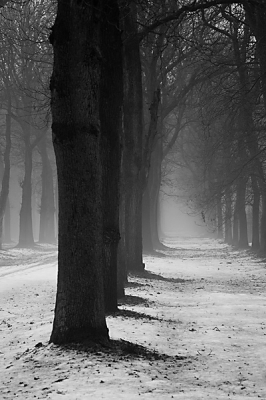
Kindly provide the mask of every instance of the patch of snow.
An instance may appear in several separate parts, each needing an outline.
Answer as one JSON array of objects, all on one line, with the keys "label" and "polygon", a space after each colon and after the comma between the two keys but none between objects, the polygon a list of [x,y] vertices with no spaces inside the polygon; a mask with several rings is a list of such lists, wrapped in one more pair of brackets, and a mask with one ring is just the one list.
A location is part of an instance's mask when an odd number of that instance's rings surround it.
[{"label": "patch of snow", "polygon": [[162,252],[165,257],[145,257],[146,271],[143,275],[130,275],[125,299],[121,299],[118,314],[106,317],[112,340],[122,339],[144,347],[147,353],[137,354],[112,350],[99,350],[91,351],[76,347],[59,347],[48,343],[52,325],[56,288],[56,248],[40,248],[34,250],[8,249],[0,253],[0,398],[4,400],[62,399],[66,400],[101,399],[190,399],[266,399],[266,351],[265,347],[266,325],[265,264],[245,251],[238,251],[215,240],[203,238],[171,238],[164,243],[171,249]]}]

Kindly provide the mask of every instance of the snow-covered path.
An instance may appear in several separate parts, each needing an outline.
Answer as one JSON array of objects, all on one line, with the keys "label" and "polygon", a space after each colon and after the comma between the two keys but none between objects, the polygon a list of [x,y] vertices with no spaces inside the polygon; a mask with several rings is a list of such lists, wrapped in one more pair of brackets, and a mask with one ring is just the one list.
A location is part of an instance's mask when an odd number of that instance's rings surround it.
[{"label": "snow-covered path", "polygon": [[147,271],[141,276],[130,276],[125,299],[121,300],[119,313],[115,316],[108,316],[107,321],[112,339],[122,339],[144,346],[148,351],[139,351],[127,345],[124,351],[97,349],[93,351],[75,346],[64,348],[47,344],[52,324],[56,282],[56,252],[52,250],[21,255],[7,252],[2,259],[0,270],[0,399],[64,399],[68,400],[95,399],[240,399],[266,398],[266,352],[265,347],[266,323],[265,262],[246,252],[235,251],[225,245],[209,239],[193,239],[179,238],[165,243],[175,250],[164,252],[164,257],[145,257]]}]

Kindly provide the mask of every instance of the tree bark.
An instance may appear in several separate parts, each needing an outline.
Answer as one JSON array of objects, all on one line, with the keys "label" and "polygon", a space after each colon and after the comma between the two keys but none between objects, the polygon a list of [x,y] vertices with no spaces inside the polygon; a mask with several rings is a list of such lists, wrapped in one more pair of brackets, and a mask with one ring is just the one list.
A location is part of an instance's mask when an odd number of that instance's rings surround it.
[{"label": "tree bark", "polygon": [[257,251],[260,247],[259,223],[260,205],[260,193],[258,184],[257,179],[255,175],[251,175],[251,179],[253,195],[252,214],[252,249]]},{"label": "tree bark", "polygon": [[123,8],[123,15],[124,47],[123,58],[124,62],[123,66],[124,70],[124,126],[125,142],[124,155],[126,162],[124,163],[125,185],[125,234],[127,271],[143,271],[144,267],[142,256],[142,208],[143,174],[142,158],[143,144],[143,114],[142,75],[140,57],[139,43],[135,36],[137,33],[136,10],[136,6],[132,1],[131,3]]},{"label": "tree bark", "polygon": [[[123,167],[122,168],[120,179],[121,183],[120,194],[119,220],[120,235],[121,237],[118,247],[118,259],[117,282],[117,298],[119,299],[125,296],[125,284],[127,280],[127,271],[126,252],[125,229],[125,192],[123,188],[124,184]],[[123,163],[123,157],[122,155],[122,165]]]},{"label": "tree bark", "polygon": [[142,225],[143,243],[143,248],[144,252],[150,254],[157,250],[159,250],[164,247],[161,243],[159,238],[158,225],[158,203],[160,188],[161,179],[160,172],[161,165],[160,161],[153,159],[151,163],[151,166],[149,171],[148,182],[145,189],[143,197],[143,221]]},{"label": "tree bark", "polygon": [[244,6],[248,22],[256,38],[256,46],[260,67],[260,77],[265,111],[266,109],[266,5],[258,2],[257,4],[250,2],[245,2]]},{"label": "tree bark", "polygon": [[11,214],[9,197],[8,196],[5,209],[4,220],[3,241],[4,240],[5,243],[12,243],[11,230]]},{"label": "tree bark", "polygon": [[9,192],[10,176],[10,163],[11,141],[11,122],[10,109],[6,116],[6,120],[5,139],[6,139],[4,155],[4,168],[2,178],[2,184],[0,196],[0,249],[2,249],[3,235],[3,220],[5,212],[8,199]]},{"label": "tree bark", "polygon": [[238,189],[238,206],[239,228],[239,241],[238,246],[241,248],[246,248],[249,246],[248,243],[247,221],[246,210],[246,188],[247,180],[244,178],[240,178]]},{"label": "tree bark", "polygon": [[58,216],[59,212],[58,207],[58,186],[57,171],[56,171],[55,188],[55,236],[57,240],[58,238]]},{"label": "tree bark", "polygon": [[248,246],[248,233],[247,224],[246,203],[246,186],[247,182],[245,178],[244,177],[241,181],[239,191],[240,189],[238,216],[239,214],[239,239],[238,246],[242,248],[247,248]]},{"label": "tree bark", "polygon": [[234,209],[233,218],[233,232],[232,243],[234,246],[238,246],[239,240],[239,220],[238,207],[237,200],[236,200]]},{"label": "tree bark", "polygon": [[161,174],[162,152],[162,143],[160,139],[156,142],[156,146],[152,155],[152,164],[153,166],[152,171],[150,193],[151,205],[150,209],[151,215],[151,229],[153,248],[157,250],[161,250],[166,247],[161,243],[159,236],[158,222],[158,218],[159,212],[158,213],[159,201],[159,196],[161,184]]},{"label": "tree bark", "polygon": [[261,193],[262,203],[262,211],[260,223],[260,235],[261,239],[260,248],[261,252],[265,254],[266,252],[266,188],[265,185]]},{"label": "tree bark", "polygon": [[47,153],[46,140],[46,135],[44,135],[42,139],[38,144],[39,150],[41,156],[42,164],[42,193],[41,197],[40,218],[39,243],[56,243],[55,232],[55,207],[54,190],[53,173],[49,158]]},{"label": "tree bark", "polygon": [[103,59],[100,93],[101,151],[103,170],[103,217],[104,257],[104,286],[105,308],[105,312],[113,312],[117,310],[117,292],[118,244],[120,239],[119,226],[119,208],[120,186],[121,152],[122,120],[123,88],[122,40],[119,28],[119,10],[117,4],[112,0],[105,1],[106,5],[109,9],[108,14],[104,14],[102,22],[101,48]]},{"label": "tree bark", "polygon": [[155,147],[150,158],[150,165],[149,172],[147,180],[148,180],[144,193],[143,222],[143,248],[147,253],[151,253],[156,250],[160,250],[164,248],[163,244],[160,242],[158,224],[158,217],[159,197],[161,181],[161,174],[162,152],[162,143],[160,139],[158,139],[155,145]]},{"label": "tree bark", "polygon": [[222,205],[221,196],[222,195],[218,194],[217,199],[217,238],[219,239],[223,239],[223,226],[222,209]]},{"label": "tree bark", "polygon": [[224,217],[225,231],[225,242],[229,244],[232,244],[232,224],[231,220],[232,216],[232,206],[231,193],[231,189],[229,188],[226,189],[225,198],[225,213]]},{"label": "tree bark", "polygon": [[125,146],[125,136],[123,131],[121,139],[121,146],[122,150],[121,159],[120,182],[120,193],[119,216],[119,223],[120,235],[121,237],[118,246],[118,258],[117,281],[117,298],[119,299],[125,296],[125,284],[127,281],[128,270],[127,269],[126,239],[126,218],[125,214],[126,210],[126,193],[125,186],[126,181],[125,170],[126,170],[125,165],[127,162],[124,152]]},{"label": "tree bark", "polygon": [[25,168],[24,177],[22,184],[22,200],[20,213],[19,240],[18,247],[25,248],[29,248],[34,247],[33,227],[32,222],[32,147],[30,143],[30,136],[28,132],[24,132],[25,154],[25,159],[24,164]]},{"label": "tree bark", "polygon": [[[263,96],[264,106],[266,111],[266,3],[258,2],[257,4],[249,2],[245,2],[244,6],[246,12],[247,20],[256,38],[256,45],[257,55],[259,60],[261,88]],[[262,207],[262,212],[260,224],[260,249],[264,254],[266,251],[266,188],[264,172],[259,164],[260,187],[261,191]]]},{"label": "tree bark", "polygon": [[101,50],[102,12],[108,13],[103,1],[93,1],[81,2],[77,0],[70,2],[59,0],[57,15],[50,39],[54,49],[54,59],[53,74],[51,79],[52,111],[53,122],[52,124],[53,138],[58,174],[59,217],[58,260],[58,280],[54,321],[50,342],[61,344],[69,342],[80,342],[87,340],[106,342],[109,337],[105,319],[103,272],[103,222],[102,171],[100,145],[100,89],[102,58]]},{"label": "tree bark", "polygon": [[149,180],[148,183],[146,187],[143,195],[142,210],[142,229],[143,245],[143,249],[144,253],[148,254],[152,254],[154,250],[152,239],[151,224],[151,202],[150,193]]},{"label": "tree bark", "polygon": [[162,228],[162,214],[161,210],[162,198],[161,190],[159,190],[159,192],[157,202],[157,220],[158,234],[160,242],[163,246],[162,240],[165,239],[165,235]]}]

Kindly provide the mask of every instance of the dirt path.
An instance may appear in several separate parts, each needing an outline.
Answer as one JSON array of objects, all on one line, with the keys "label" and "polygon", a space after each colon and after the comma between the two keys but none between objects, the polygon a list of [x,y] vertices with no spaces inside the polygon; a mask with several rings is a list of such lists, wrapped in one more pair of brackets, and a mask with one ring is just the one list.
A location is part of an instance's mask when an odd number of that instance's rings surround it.
[{"label": "dirt path", "polygon": [[73,400],[90,399],[192,399],[266,399],[266,351],[265,347],[266,323],[265,262],[252,256],[247,252],[232,251],[229,247],[215,241],[206,239],[181,239],[167,243],[176,250],[165,252],[164,257],[145,257],[147,272],[142,276],[131,276],[126,291],[127,296],[120,304],[120,312],[115,316],[108,316],[107,320],[112,339],[123,339],[145,347],[130,346],[126,344],[125,349],[98,349],[94,350],[77,347],[62,348],[47,344],[52,322],[56,272],[54,264],[40,269],[33,268],[16,279],[17,273],[2,279],[0,298],[1,305],[0,329],[1,339],[0,391],[2,399],[64,399]]}]

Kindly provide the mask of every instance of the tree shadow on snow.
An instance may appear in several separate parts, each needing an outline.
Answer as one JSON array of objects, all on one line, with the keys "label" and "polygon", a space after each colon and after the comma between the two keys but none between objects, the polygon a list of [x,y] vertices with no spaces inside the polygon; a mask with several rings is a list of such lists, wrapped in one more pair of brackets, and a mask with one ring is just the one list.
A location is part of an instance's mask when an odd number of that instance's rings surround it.
[{"label": "tree shadow on snow", "polygon": [[135,277],[133,276],[138,277],[153,280],[159,280],[167,282],[176,283],[184,283],[193,281],[191,280],[187,280],[179,278],[168,278],[161,276],[163,275],[156,274],[148,270],[144,270],[143,272],[138,272],[130,273],[130,276]]},{"label": "tree shadow on snow", "polygon": [[51,244],[53,243],[47,244],[39,242],[35,242],[34,250],[36,251],[45,252],[57,251],[58,249],[58,245],[56,244]]},{"label": "tree shadow on snow", "polygon": [[145,306],[149,307],[150,301],[142,297],[138,296],[130,295],[125,295],[123,298],[119,299],[119,305],[128,305],[133,306],[141,304]]},{"label": "tree shadow on snow", "polygon": [[156,317],[143,313],[137,312],[132,310],[118,309],[118,311],[114,313],[110,314],[107,314],[113,317],[117,317],[130,318],[138,320],[139,319],[143,320],[156,321],[163,321],[163,319],[158,317]]},{"label": "tree shadow on snow", "polygon": [[62,356],[69,356],[73,359],[78,355],[86,356],[87,355],[97,356],[97,360],[98,363],[100,361],[98,357],[102,357],[104,362],[108,361],[115,365],[114,363],[124,361],[135,359],[140,359],[152,361],[160,361],[158,360],[173,362],[184,360],[192,357],[180,356],[181,355],[170,356],[166,354],[155,351],[157,350],[149,349],[141,345],[120,339],[121,340],[113,340],[113,339],[103,344],[91,341],[87,341],[80,344],[73,343],[64,345],[58,345],[42,346],[34,349],[27,354],[31,356],[43,351],[52,353],[53,359]]},{"label": "tree shadow on snow", "polygon": [[[168,257],[173,252],[177,251],[178,249],[173,247],[169,247],[165,245],[161,244],[161,246],[160,247],[153,250],[143,250],[143,254],[146,256],[150,256],[157,257],[161,258]],[[169,252],[170,254],[168,254]]]},{"label": "tree shadow on snow", "polygon": [[126,288],[134,288],[146,286],[150,286],[150,285],[146,283],[143,283],[130,281],[128,282],[126,282],[125,285]]},{"label": "tree shadow on snow", "polygon": [[19,243],[16,245],[8,248],[7,250],[15,249],[24,250],[31,250],[34,252],[46,252],[57,251],[58,249],[58,245],[56,244],[48,244],[36,242],[34,242],[34,244],[28,246],[20,245]]}]

